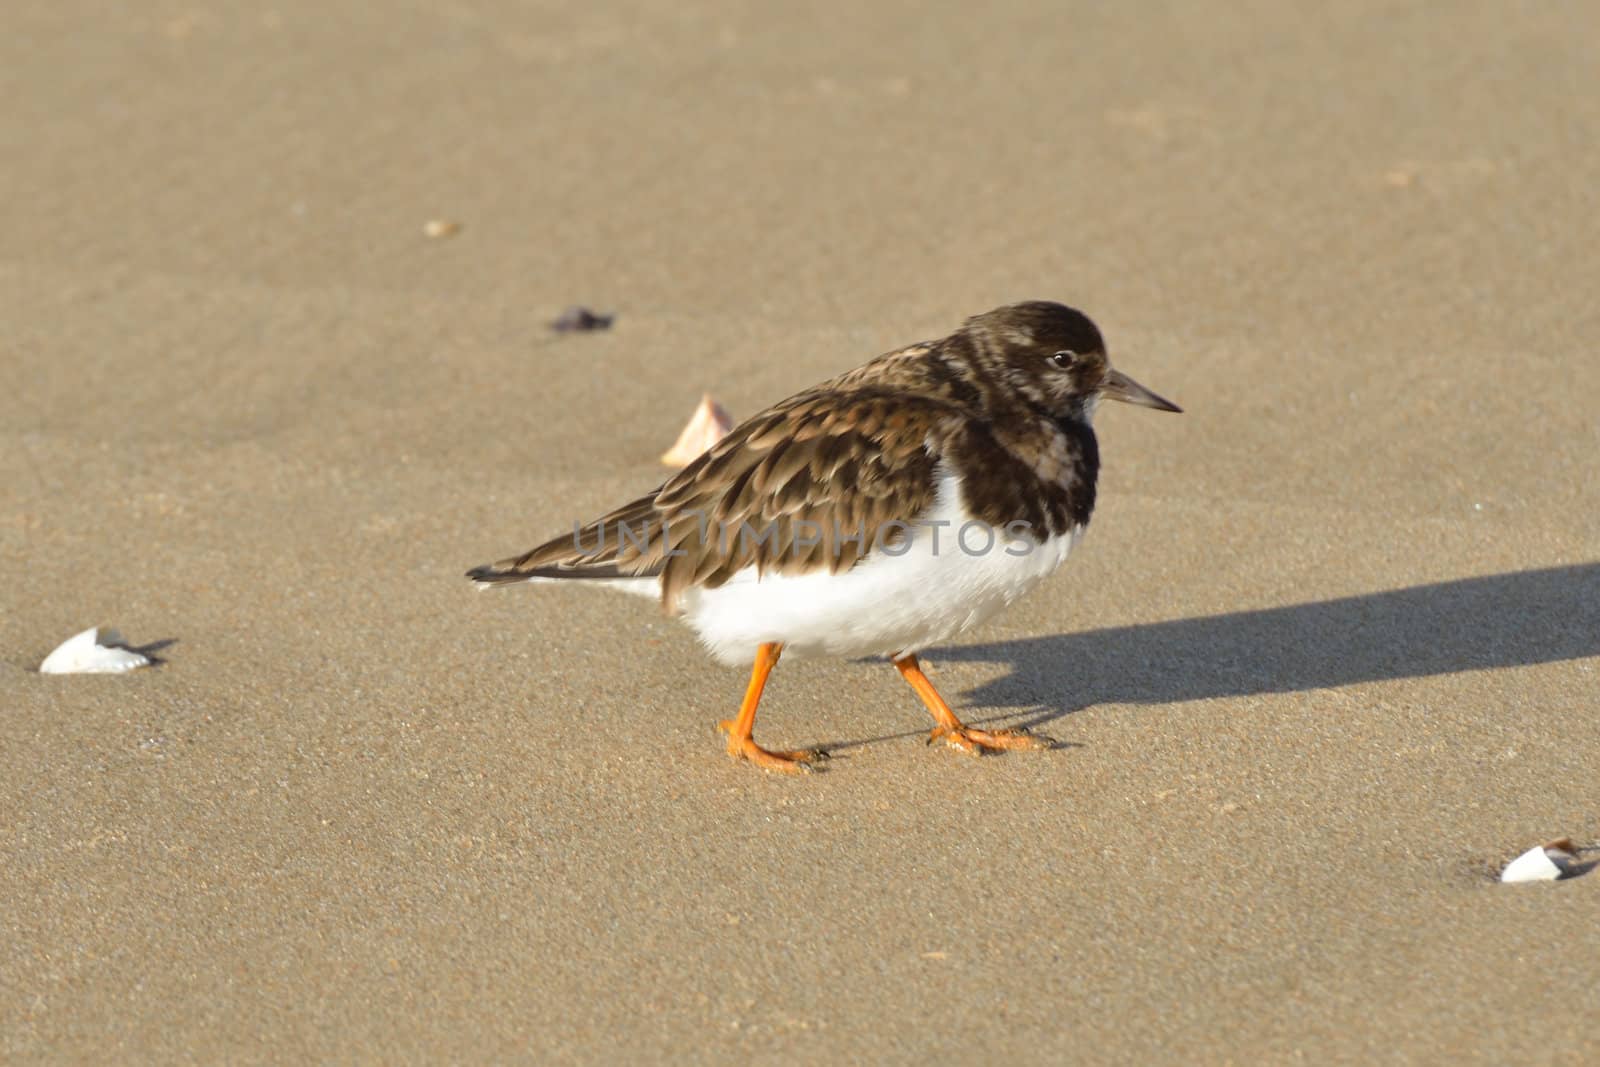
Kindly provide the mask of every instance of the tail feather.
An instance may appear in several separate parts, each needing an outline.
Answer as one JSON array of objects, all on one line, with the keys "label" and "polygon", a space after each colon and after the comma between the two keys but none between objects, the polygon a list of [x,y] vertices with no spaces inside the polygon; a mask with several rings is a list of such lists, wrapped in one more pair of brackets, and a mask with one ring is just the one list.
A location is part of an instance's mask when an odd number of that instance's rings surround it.
[{"label": "tail feather", "polygon": [[587,566],[553,566],[516,568],[514,559],[474,567],[466,573],[466,577],[484,587],[510,584],[538,579],[584,579],[605,580],[640,576],[623,573],[615,564]]},{"label": "tail feather", "polygon": [[[503,585],[534,580],[563,579],[607,580],[658,577],[662,568],[659,524],[653,524],[655,493],[651,493],[566,536],[555,538],[521,555],[470,569],[465,576],[484,587]],[[625,526],[630,530],[645,531],[650,543],[641,549],[640,543],[623,538],[619,530]]]}]

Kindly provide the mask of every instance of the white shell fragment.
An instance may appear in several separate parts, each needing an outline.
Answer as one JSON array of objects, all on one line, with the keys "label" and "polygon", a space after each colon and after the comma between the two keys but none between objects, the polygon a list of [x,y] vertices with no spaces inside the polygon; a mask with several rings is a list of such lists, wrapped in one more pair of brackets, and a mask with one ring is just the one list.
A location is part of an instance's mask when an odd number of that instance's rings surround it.
[{"label": "white shell fragment", "polygon": [[1529,850],[1510,862],[1501,873],[1500,882],[1513,883],[1559,880],[1577,859],[1570,839],[1563,838]]},{"label": "white shell fragment", "polygon": [[[150,661],[145,655],[120,647],[111,647],[97,642],[98,628],[90,628],[65,641],[47,656],[38,669],[41,673],[58,674],[102,673],[120,673],[148,665]],[[120,640],[114,632],[108,631],[107,642],[116,642]]]},{"label": "white shell fragment", "polygon": [[441,239],[451,237],[460,232],[463,224],[453,220],[441,219],[433,219],[425,222],[423,229],[424,235],[431,239]]},{"label": "white shell fragment", "polygon": [[680,468],[686,466],[726,435],[733,428],[733,421],[724,408],[706,393],[671,449],[661,455],[661,462],[667,466]]}]

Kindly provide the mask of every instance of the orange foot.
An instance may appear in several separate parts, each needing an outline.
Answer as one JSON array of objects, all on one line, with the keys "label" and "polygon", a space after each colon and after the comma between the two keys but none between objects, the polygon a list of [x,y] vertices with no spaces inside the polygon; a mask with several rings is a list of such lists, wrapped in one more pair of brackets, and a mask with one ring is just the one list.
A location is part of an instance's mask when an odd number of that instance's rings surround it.
[{"label": "orange foot", "polygon": [[937,725],[930,735],[929,744],[942,740],[952,747],[973,755],[980,755],[992,751],[1028,749],[1048,749],[1055,746],[1048,738],[1015,729],[988,731],[966,726],[953,712],[921,669],[918,659],[913,653],[896,657],[893,661],[902,675],[917,693],[936,720]]},{"label": "orange foot", "polygon": [[727,745],[728,754],[735,759],[745,759],[764,769],[789,773],[805,773],[812,770],[811,764],[827,758],[827,753],[821,750],[775,751],[766,750],[755,743],[748,735],[741,737],[736,733],[737,725],[736,720],[722,720],[717,727],[729,735]]},{"label": "orange foot", "polygon": [[949,746],[974,755],[981,755],[988,751],[1050,749],[1052,745],[1049,739],[1021,730],[1007,730],[987,731],[959,724],[941,725],[930,733],[929,744],[944,740]]}]

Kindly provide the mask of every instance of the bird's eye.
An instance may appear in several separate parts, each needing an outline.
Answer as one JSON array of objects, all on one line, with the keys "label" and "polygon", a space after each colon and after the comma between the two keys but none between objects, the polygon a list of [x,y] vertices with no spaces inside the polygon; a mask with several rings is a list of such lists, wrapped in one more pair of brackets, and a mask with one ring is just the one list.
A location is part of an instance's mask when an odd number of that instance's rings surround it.
[{"label": "bird's eye", "polygon": [[1065,350],[1054,353],[1050,358],[1052,362],[1058,367],[1063,369],[1070,368],[1077,358],[1077,354],[1069,350]]}]

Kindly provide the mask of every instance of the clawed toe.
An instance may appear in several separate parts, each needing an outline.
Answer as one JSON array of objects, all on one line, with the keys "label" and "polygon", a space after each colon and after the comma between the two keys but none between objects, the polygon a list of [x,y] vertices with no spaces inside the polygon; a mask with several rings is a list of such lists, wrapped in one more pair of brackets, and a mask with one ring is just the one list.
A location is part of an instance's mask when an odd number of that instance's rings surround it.
[{"label": "clawed toe", "polygon": [[929,744],[935,743],[942,740],[951,747],[975,756],[995,751],[1051,749],[1054,745],[1050,739],[1024,730],[984,730],[962,725],[937,727],[930,733]]},{"label": "clawed toe", "polygon": [[993,751],[1054,748],[1054,741],[1021,729],[987,730],[973,728],[962,723],[923,672],[915,654],[906,654],[895,658],[894,663],[905,679],[918,694],[939,725],[930,733],[929,744],[942,740],[948,745],[971,755],[979,755]]},{"label": "clawed toe", "polygon": [[820,749],[785,751],[773,751],[762,748],[749,737],[740,737],[736,731],[736,723],[732,720],[724,720],[718,724],[720,730],[729,734],[727,750],[732,758],[747,760],[764,769],[793,774],[811,772],[813,764],[829,758],[828,752]]}]

